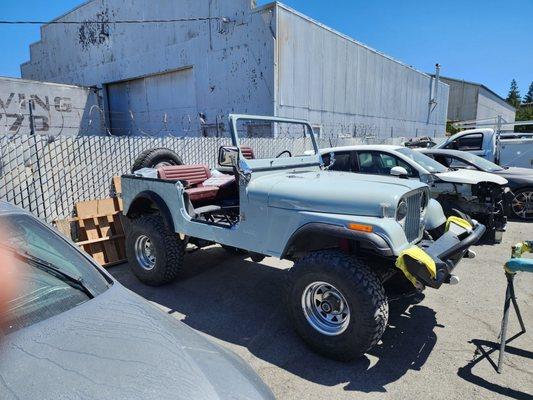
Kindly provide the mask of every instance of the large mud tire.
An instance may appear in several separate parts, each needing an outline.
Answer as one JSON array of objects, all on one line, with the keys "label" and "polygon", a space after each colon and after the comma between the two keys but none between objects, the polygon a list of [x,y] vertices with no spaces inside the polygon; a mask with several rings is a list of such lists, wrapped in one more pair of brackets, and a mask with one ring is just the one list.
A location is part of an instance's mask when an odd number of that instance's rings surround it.
[{"label": "large mud tire", "polygon": [[160,216],[156,215],[146,215],[133,219],[129,225],[126,237],[126,252],[130,268],[133,274],[142,282],[151,286],[159,286],[172,282],[177,279],[184,269],[184,261],[186,245],[186,240],[181,240],[179,235],[169,230]]},{"label": "large mud tire", "polygon": [[[388,318],[388,301],[381,281],[371,268],[362,261],[338,251],[317,251],[297,260],[290,272],[290,287],[288,293],[288,305],[289,313],[295,329],[308,345],[317,352],[327,357],[343,361],[349,361],[361,356],[377,344],[386,329]],[[332,328],[320,321],[320,316],[332,316],[323,312],[324,302],[324,293],[333,299],[339,310],[345,302],[349,315],[340,314],[337,321],[331,322]],[[307,292],[316,290],[316,284],[325,284],[326,292],[311,295]],[[338,329],[338,322],[344,319],[343,325]],[[342,301],[338,301],[336,293],[340,293]],[[315,301],[307,302],[310,295]],[[322,295],[322,302],[316,299]],[[321,306],[312,307],[318,302]]]}]

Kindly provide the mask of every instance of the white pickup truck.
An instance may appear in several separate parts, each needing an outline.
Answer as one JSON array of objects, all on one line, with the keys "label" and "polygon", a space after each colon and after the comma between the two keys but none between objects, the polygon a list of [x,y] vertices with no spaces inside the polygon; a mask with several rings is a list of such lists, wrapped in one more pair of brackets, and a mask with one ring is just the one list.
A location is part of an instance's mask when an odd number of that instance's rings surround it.
[{"label": "white pickup truck", "polygon": [[462,131],[450,137],[442,143],[436,145],[434,149],[450,149],[470,152],[502,166],[514,167],[533,168],[533,136],[526,134],[513,133],[509,135],[505,133],[500,133],[498,141],[498,136],[495,130],[491,128],[485,128],[481,129],[473,129]]}]

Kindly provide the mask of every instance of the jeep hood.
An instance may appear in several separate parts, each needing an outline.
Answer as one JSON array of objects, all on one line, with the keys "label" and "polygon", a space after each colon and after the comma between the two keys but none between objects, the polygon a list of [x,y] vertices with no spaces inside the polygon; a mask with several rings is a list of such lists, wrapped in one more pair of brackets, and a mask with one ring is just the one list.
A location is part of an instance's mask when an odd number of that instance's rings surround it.
[{"label": "jeep hood", "polygon": [[464,169],[458,170],[451,170],[447,172],[433,174],[443,181],[451,183],[469,184],[474,185],[483,182],[489,182],[494,183],[500,185],[507,185],[508,181],[500,176],[494,174],[481,171],[477,171]]},{"label": "jeep hood", "polygon": [[405,180],[393,177],[382,177],[334,171],[313,171],[311,172],[287,172],[280,174],[262,176],[251,181],[247,189],[250,200],[257,196],[258,201],[268,195],[268,206],[301,211],[308,211],[367,216],[383,216],[383,205],[396,208],[400,198],[408,192],[426,186],[418,181]]}]

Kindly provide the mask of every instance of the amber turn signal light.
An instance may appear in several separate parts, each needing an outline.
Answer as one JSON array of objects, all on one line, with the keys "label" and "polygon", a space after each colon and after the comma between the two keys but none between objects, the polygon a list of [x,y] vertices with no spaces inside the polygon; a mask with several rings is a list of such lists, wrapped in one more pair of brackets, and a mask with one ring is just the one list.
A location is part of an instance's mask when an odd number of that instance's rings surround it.
[{"label": "amber turn signal light", "polygon": [[349,224],[348,225],[348,229],[356,231],[359,231],[369,233],[373,232],[373,226],[369,225],[359,224],[355,223],[351,223]]}]

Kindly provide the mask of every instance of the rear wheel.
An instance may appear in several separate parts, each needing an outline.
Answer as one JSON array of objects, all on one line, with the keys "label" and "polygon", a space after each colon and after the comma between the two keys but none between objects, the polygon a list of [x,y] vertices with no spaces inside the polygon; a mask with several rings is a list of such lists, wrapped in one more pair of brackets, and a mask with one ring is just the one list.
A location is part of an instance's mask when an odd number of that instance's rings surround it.
[{"label": "rear wheel", "polygon": [[519,219],[526,220],[533,220],[533,188],[525,188],[516,191],[513,199],[511,203],[511,209],[513,216]]},{"label": "rear wheel", "polygon": [[376,345],[385,330],[388,318],[388,304],[384,289],[378,276],[363,262],[345,254],[335,251],[317,251],[298,260],[290,271],[291,285],[288,295],[288,303],[289,313],[296,330],[309,346],[319,353],[334,359],[346,361],[359,357]]},{"label": "rear wheel", "polygon": [[139,280],[148,285],[155,286],[159,286],[174,281],[182,271],[184,266],[184,259],[186,244],[186,240],[181,240],[179,235],[169,230],[160,216],[156,215],[145,215],[131,221],[126,237],[126,252],[130,268],[133,273]]},{"label": "rear wheel", "polygon": [[145,168],[159,168],[165,166],[179,165],[183,165],[182,159],[173,151],[169,149],[165,148],[155,148],[146,150],[141,153],[134,162],[132,167],[131,172],[134,172],[140,169]]}]

